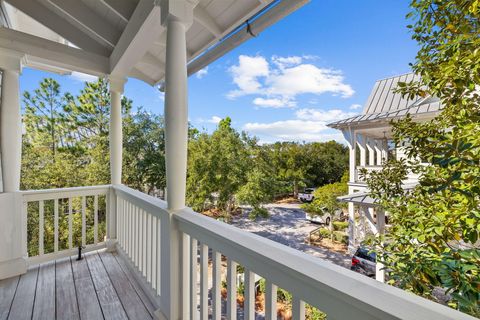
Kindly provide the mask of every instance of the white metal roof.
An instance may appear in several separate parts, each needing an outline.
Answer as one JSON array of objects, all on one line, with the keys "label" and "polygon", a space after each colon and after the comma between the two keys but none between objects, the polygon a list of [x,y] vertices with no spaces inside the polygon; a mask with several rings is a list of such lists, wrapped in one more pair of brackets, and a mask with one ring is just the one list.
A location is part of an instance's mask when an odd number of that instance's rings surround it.
[{"label": "white metal roof", "polygon": [[[6,17],[4,24],[8,29],[0,28],[0,46],[19,51],[26,51],[31,56],[29,60],[37,64],[43,64],[47,67],[52,65],[52,70],[67,68],[82,72],[94,74],[109,74],[138,78],[151,84],[155,84],[163,80],[164,75],[166,31],[160,22],[161,6],[155,6],[153,0],[2,0],[2,10]],[[247,20],[252,22],[252,30],[257,33],[286,15],[305,4],[309,0],[199,0],[194,9],[194,22],[187,31],[187,56],[190,63],[230,36],[234,30],[246,32],[242,28]],[[84,66],[76,61],[83,58],[75,55],[75,65],[56,63],[44,52],[37,55],[36,51],[25,45],[40,44],[39,38],[81,49],[92,60],[96,60],[98,67]],[[255,28],[254,21],[266,12],[276,10],[276,14],[268,17],[270,21],[261,23]],[[51,51],[60,50],[63,54],[75,54],[76,52],[47,43],[46,49]],[[190,75],[213,60],[204,58],[188,71]],[[241,41],[225,46],[221,53],[215,52],[215,59],[247,39],[241,36]]]},{"label": "white metal roof", "polygon": [[372,122],[387,121],[398,118],[402,118],[407,114],[418,116],[420,115],[425,116],[428,114],[434,115],[440,111],[442,107],[438,98],[432,97],[425,98],[419,97],[412,99],[404,98],[401,94],[396,92],[398,82],[402,82],[409,83],[414,81],[418,81],[420,77],[411,73],[406,74],[379,80],[375,84],[365,106],[362,114],[349,118],[330,123],[329,126],[333,128],[340,128],[348,126],[353,126],[363,124],[371,124]]}]

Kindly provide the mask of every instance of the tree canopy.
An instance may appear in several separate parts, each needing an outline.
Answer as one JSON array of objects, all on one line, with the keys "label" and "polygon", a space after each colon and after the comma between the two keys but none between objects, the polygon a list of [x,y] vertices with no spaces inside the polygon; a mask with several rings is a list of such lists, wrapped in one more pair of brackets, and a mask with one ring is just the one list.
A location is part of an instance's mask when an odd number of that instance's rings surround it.
[{"label": "tree canopy", "polygon": [[[410,27],[420,48],[412,68],[422,78],[418,82],[401,84],[400,90],[404,95],[439,98],[443,106],[443,112],[431,121],[420,123],[410,117],[392,123],[395,143],[404,148],[409,158],[402,161],[390,160],[383,171],[370,174],[368,185],[372,193],[389,214],[392,225],[388,232],[378,245],[383,245],[378,255],[390,271],[391,281],[406,289],[435,300],[433,289],[437,287],[444,288],[451,297],[450,306],[473,315],[480,317],[480,250],[479,246],[480,222],[480,98],[478,90],[480,83],[480,1],[462,0],[449,1],[427,0],[415,0],[411,2],[412,11],[408,16],[414,21]],[[420,174],[419,184],[413,190],[405,191],[399,187],[409,171]],[[414,158],[428,162],[428,166],[420,165]]]}]

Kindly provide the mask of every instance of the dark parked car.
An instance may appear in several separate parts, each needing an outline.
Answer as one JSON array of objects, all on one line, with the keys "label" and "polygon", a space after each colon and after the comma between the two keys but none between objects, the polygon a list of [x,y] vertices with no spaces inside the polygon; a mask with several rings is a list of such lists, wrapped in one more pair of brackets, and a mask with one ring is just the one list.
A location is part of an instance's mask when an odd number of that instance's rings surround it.
[{"label": "dark parked car", "polygon": [[351,270],[361,273],[370,277],[375,277],[376,271],[376,254],[369,249],[365,247],[359,247],[355,253],[352,257],[351,264]]}]

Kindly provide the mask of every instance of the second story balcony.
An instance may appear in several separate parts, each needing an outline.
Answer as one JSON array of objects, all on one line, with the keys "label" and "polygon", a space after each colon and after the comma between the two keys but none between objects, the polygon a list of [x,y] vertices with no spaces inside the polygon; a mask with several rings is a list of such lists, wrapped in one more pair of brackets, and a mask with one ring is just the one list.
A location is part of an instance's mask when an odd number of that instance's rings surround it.
[{"label": "second story balcony", "polygon": [[[186,206],[187,149],[188,137],[188,101],[187,78],[236,46],[305,4],[306,0],[226,1],[163,0],[101,1],[75,1],[5,0],[24,13],[18,21],[27,21],[21,30],[0,27],[0,68],[2,72],[0,123],[1,173],[0,188],[0,319],[160,319],[165,320],[278,319],[278,291],[283,288],[291,297],[292,320],[308,319],[315,309],[317,315],[328,319],[389,320],[399,319],[426,320],[473,319],[467,315],[299,251],[195,212]],[[56,72],[74,71],[109,78],[110,107],[108,147],[101,151],[110,154],[110,183],[106,185],[43,190],[20,190],[22,146],[22,123],[19,89],[19,75],[23,65]],[[167,195],[164,201],[122,185],[123,144],[122,97],[125,81],[132,76],[152,85],[160,84],[165,93],[165,154]],[[263,309],[256,308],[259,279],[263,279]],[[104,17],[116,17],[119,26],[113,27]],[[351,179],[355,174],[355,166],[351,166]],[[358,132],[352,131],[350,137],[357,137]],[[193,24],[196,32],[187,32]]]}]

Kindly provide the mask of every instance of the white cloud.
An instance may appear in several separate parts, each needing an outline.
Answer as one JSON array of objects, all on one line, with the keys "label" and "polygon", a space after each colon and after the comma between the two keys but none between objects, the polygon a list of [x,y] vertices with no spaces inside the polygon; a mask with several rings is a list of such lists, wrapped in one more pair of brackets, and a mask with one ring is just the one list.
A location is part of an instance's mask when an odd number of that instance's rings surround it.
[{"label": "white cloud", "polygon": [[74,72],[71,73],[70,77],[75,80],[77,81],[84,82],[94,82],[98,80],[98,77],[96,76],[91,75],[74,71]]},{"label": "white cloud", "polygon": [[281,73],[276,74],[268,78],[269,87],[268,91],[270,94],[290,97],[294,97],[301,94],[312,93],[317,95],[329,92],[334,94],[338,94],[344,97],[348,97],[353,96],[354,92],[350,85],[343,83],[344,78],[340,72],[332,69],[327,69],[319,68],[311,64],[303,64],[288,68],[283,69]]},{"label": "white cloud", "polygon": [[316,142],[335,140],[344,143],[344,139],[341,133],[336,130],[326,127],[328,123],[354,116],[356,112],[346,112],[339,109],[334,109],[324,110],[318,109],[304,108],[296,111],[294,119],[264,123],[254,122],[246,123],[242,128],[252,134],[258,136],[262,143],[266,143],[278,141],[305,141],[309,142],[318,141]]},{"label": "white cloud", "polygon": [[308,121],[295,119],[297,120],[288,120],[269,123],[248,123],[242,128],[252,134],[259,136],[261,141],[264,143],[268,142],[283,141],[305,141],[310,142],[317,141],[326,141],[333,140],[342,141],[343,138],[341,134],[337,132],[328,132],[332,131],[326,126],[325,122],[319,121]]},{"label": "white cloud", "polygon": [[218,124],[222,119],[221,117],[217,116],[212,116],[212,117],[208,119],[200,118],[195,121],[195,122],[200,123],[205,123]]},{"label": "white cloud", "polygon": [[358,114],[354,112],[345,112],[339,109],[322,110],[320,109],[310,109],[306,108],[297,110],[295,114],[298,119],[305,120],[321,121],[328,122],[349,118]]},{"label": "white cloud", "polygon": [[293,107],[297,104],[295,102],[287,99],[271,98],[266,98],[258,97],[253,100],[253,104],[254,104],[260,107],[261,107],[281,108],[286,107]]},{"label": "white cloud", "polygon": [[350,85],[345,83],[344,78],[341,71],[329,68],[321,68],[309,63],[302,63],[306,60],[313,60],[313,57],[307,56],[291,56],[285,57],[273,56],[270,63],[263,56],[252,56],[240,55],[238,64],[231,67],[229,70],[233,77],[233,82],[237,85],[237,89],[231,91],[226,95],[232,99],[240,96],[249,95],[257,95],[258,97],[253,100],[254,104],[264,107],[296,107],[296,96],[304,94],[319,94],[329,93],[346,98],[353,95],[354,91]]},{"label": "white cloud", "polygon": [[357,110],[362,108],[362,105],[360,104],[353,104],[348,108],[352,110]]},{"label": "white cloud", "polygon": [[208,73],[208,66],[204,67],[206,68],[201,69],[196,73],[196,77],[199,79],[201,79],[207,75]]},{"label": "white cloud", "polygon": [[298,65],[298,64],[302,63],[303,59],[302,57],[298,56],[291,56],[285,57],[273,56],[272,58],[272,62],[278,66],[280,68],[284,68],[290,66]]},{"label": "white cloud", "polygon": [[269,76],[269,65],[267,61],[264,57],[258,56],[250,57],[252,56],[239,55],[239,64],[232,66],[229,70],[233,77],[233,81],[238,87],[238,89],[228,93],[228,98],[233,98],[244,95],[258,93],[262,87],[259,78]]}]

